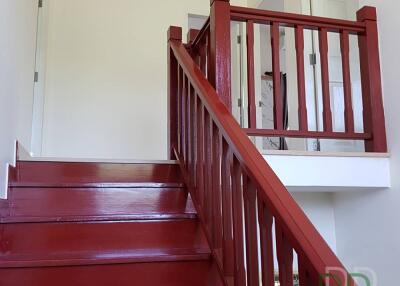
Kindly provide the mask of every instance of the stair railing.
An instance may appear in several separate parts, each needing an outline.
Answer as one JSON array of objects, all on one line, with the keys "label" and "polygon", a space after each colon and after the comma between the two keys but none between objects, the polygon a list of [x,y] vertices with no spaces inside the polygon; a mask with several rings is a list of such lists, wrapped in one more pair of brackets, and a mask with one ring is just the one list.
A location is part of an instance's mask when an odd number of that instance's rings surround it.
[{"label": "stair railing", "polygon": [[[232,21],[246,23],[246,32],[243,41],[246,46],[247,55],[247,75],[248,125],[245,131],[249,136],[310,138],[352,140],[364,140],[365,152],[387,152],[386,134],[380,71],[377,19],[376,9],[372,7],[364,7],[357,12],[357,21],[351,21],[271,11],[241,7],[231,6],[227,0],[211,0],[211,9],[210,18],[196,37],[193,32],[189,47],[192,57],[198,61],[199,66],[216,90],[222,101],[231,109],[231,59],[230,34]],[[271,39],[273,91],[273,118],[274,126],[270,129],[259,128],[256,123],[257,104],[256,99],[254,66],[255,62],[254,45],[256,24],[269,26]],[[280,32],[281,27],[293,29],[294,34],[296,61],[297,97],[298,108],[297,115],[298,128],[289,130],[284,129],[284,109],[282,97],[280,58]],[[318,32],[319,57],[321,76],[320,82],[322,97],[322,130],[311,130],[309,126],[306,93],[304,44],[305,32],[311,30]],[[331,102],[333,102],[330,86],[329,36],[337,34],[340,44],[343,88],[344,120],[344,131],[337,131],[334,126]],[[353,94],[351,69],[359,68],[350,66],[351,51],[350,47],[351,37],[358,39],[359,50],[363,116],[362,121],[364,131],[356,130],[355,125],[355,113],[353,109],[354,94]]]},{"label": "stair railing", "polygon": [[275,268],[279,268],[279,281],[281,286],[293,285],[293,272],[297,270],[300,284],[305,286],[328,285],[354,285],[344,267],[304,213],[233,117],[231,113],[191,56],[182,42],[182,30],[178,27],[170,27],[168,35],[168,47],[169,138],[171,154],[179,160],[188,188],[207,236],[214,258],[227,285],[248,286],[262,285],[269,286],[275,285]]}]

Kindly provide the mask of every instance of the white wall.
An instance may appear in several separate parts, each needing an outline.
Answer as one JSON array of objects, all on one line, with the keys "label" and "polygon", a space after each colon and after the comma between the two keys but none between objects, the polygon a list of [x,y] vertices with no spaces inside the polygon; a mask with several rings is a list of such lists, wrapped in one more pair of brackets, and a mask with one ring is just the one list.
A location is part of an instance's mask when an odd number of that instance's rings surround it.
[{"label": "white wall", "polygon": [[[188,14],[209,15],[209,1],[189,0],[183,2],[179,0],[153,1],[114,0],[111,5],[109,0],[49,0],[49,24],[47,48],[47,64],[45,94],[43,141],[43,156],[87,158],[102,158],[163,159],[167,157],[167,72],[167,30],[170,25],[182,26],[186,37]],[[232,4],[244,5],[246,0],[235,0]]]},{"label": "white wall", "polygon": [[17,138],[24,146],[30,146],[33,91],[34,60],[35,48],[36,10],[37,5],[36,1],[28,0],[0,0],[0,135],[0,197],[4,197],[6,192],[6,180],[7,164],[14,162],[14,143]]},{"label": "white wall", "polygon": [[400,49],[400,41],[397,30],[400,25],[400,20],[398,13],[400,6],[400,2],[393,0],[360,0],[362,5],[372,5],[377,7],[379,24],[381,65],[382,71],[384,100],[389,148],[391,155],[392,188],[380,191],[355,194],[338,194],[334,197],[337,234],[337,245],[339,255],[350,268],[357,266],[368,267],[378,274],[378,285],[398,285],[398,259],[400,255],[400,145],[400,134],[397,129],[400,121],[400,101],[398,84],[400,60],[398,53]]}]

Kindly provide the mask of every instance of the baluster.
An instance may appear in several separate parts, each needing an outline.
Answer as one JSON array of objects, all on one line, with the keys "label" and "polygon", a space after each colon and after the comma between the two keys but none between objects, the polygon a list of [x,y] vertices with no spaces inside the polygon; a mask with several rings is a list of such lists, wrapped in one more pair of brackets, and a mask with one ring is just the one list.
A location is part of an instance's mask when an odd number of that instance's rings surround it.
[{"label": "baluster", "polygon": [[281,86],[280,60],[280,38],[279,23],[273,22],[271,26],[271,34],[272,56],[273,85],[274,107],[274,126],[275,130],[283,130],[283,108]]},{"label": "baluster", "polygon": [[298,259],[299,279],[299,286],[313,286],[311,278],[310,273],[308,270],[309,265],[310,265],[304,255],[298,255]]},{"label": "baluster", "polygon": [[187,155],[187,78],[185,74],[183,72],[182,79],[182,147],[182,151],[181,155],[184,161],[184,165],[186,166],[187,160],[186,153]]},{"label": "baluster", "polygon": [[319,31],[319,47],[320,51],[321,73],[321,79],[323,103],[323,124],[325,132],[332,132],[333,128],[332,127],[332,115],[330,101],[330,94],[329,77],[328,54],[328,34],[326,28],[321,28]]},{"label": "baluster", "polygon": [[201,102],[200,98],[196,98],[198,99],[197,106],[197,132],[198,130],[197,139],[197,176],[197,203],[202,209],[203,205],[204,182],[204,165],[203,167],[204,161],[204,124],[204,107]]},{"label": "baluster", "polygon": [[178,151],[180,156],[182,153],[182,69],[178,64],[178,96],[177,94],[178,100],[178,104],[177,102],[178,108]]},{"label": "baluster", "polygon": [[243,176],[243,193],[244,197],[245,219],[246,248],[247,268],[247,276],[248,286],[256,286],[260,284],[259,275],[258,252],[257,222],[257,200],[256,202],[257,193],[256,188],[252,182],[247,176]]},{"label": "baluster", "polygon": [[203,38],[200,43],[200,49],[199,47],[200,53],[200,68],[204,76],[206,76],[207,72],[207,43],[206,38]]},{"label": "baluster", "polygon": [[297,71],[298,93],[298,109],[299,131],[308,131],[308,122],[307,115],[306,96],[305,81],[304,50],[304,30],[303,26],[299,25],[295,27],[295,45],[296,49]]},{"label": "baluster", "polygon": [[222,179],[221,177],[222,189],[222,203],[223,225],[223,265],[224,275],[229,279],[233,279],[234,273],[234,256],[233,233],[232,203],[231,173],[230,170],[230,163],[231,155],[228,144],[223,137],[222,140],[222,162],[221,171]]},{"label": "baluster", "polygon": [[208,228],[209,232],[211,232],[211,237],[213,236],[212,233],[213,229],[211,224],[212,222],[212,207],[213,209],[212,201],[213,203],[212,196],[212,143],[211,145],[212,139],[211,133],[212,131],[212,124],[211,117],[207,110],[205,110],[204,126],[205,128],[204,132],[205,136],[204,135],[205,153],[205,168],[204,172],[205,182],[205,197],[204,201],[205,219],[206,224]]},{"label": "baluster", "polygon": [[197,174],[198,166],[198,147],[197,149],[198,143],[198,120],[199,122],[198,115],[198,100],[199,102],[198,96],[196,92],[195,93],[194,91],[192,103],[193,101],[193,142],[192,146],[193,154],[193,178],[192,176],[193,183],[193,189],[192,189],[194,193],[193,195],[197,203],[198,189],[198,172]]},{"label": "baluster", "polygon": [[261,266],[263,286],[275,286],[274,277],[274,270],[273,249],[272,230],[273,218],[272,216],[260,198],[258,198],[258,212],[260,232],[261,263],[262,267]]},{"label": "baluster", "polygon": [[213,189],[212,193],[213,197],[213,221],[214,231],[213,242],[213,246],[217,253],[217,259],[221,259],[220,254],[221,256],[220,250],[222,246],[222,220],[221,197],[221,137],[217,126],[213,122],[212,127],[212,133],[213,145],[212,149],[213,157],[212,161],[213,183]]},{"label": "baluster", "polygon": [[[186,118],[187,122],[187,126],[186,145],[187,145],[186,152],[186,169],[188,174],[190,174],[191,166],[191,132],[192,128],[191,127],[192,125],[191,110],[192,92],[193,88],[190,83],[189,79],[188,78],[187,85],[187,97],[186,106],[187,104],[186,110],[187,114]],[[187,179],[189,180],[188,184],[190,185],[188,187],[192,186],[191,185],[191,176]]]},{"label": "baluster", "polygon": [[231,162],[232,186],[233,210],[233,226],[234,234],[235,256],[235,285],[238,286],[246,285],[246,278],[244,248],[243,227],[244,229],[243,220],[243,202],[242,179],[242,173],[240,165],[235,156]]},{"label": "baluster", "polygon": [[354,117],[352,103],[352,96],[351,79],[350,68],[349,45],[349,32],[344,30],[340,34],[341,49],[342,59],[343,82],[344,94],[344,102],[345,108],[344,107],[345,128],[346,133],[354,133]]},{"label": "baluster", "polygon": [[280,286],[293,286],[293,250],[288,241],[283,231],[281,226],[275,220],[276,242],[276,246],[277,256],[279,268],[279,276]]},{"label": "baluster", "polygon": [[255,86],[254,63],[254,22],[249,20],[247,23],[247,70],[248,92],[248,122],[249,128],[256,128],[256,109],[255,90]]}]

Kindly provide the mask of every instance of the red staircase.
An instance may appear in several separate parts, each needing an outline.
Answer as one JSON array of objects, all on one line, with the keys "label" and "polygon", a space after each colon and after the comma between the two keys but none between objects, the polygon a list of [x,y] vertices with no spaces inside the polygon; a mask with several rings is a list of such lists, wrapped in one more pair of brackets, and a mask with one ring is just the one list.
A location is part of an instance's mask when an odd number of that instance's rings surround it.
[{"label": "red staircase", "polygon": [[[387,151],[380,84],[379,61],[375,9],[367,6],[358,12],[359,22],[345,21],[251,9],[230,6],[229,0],[211,0],[211,15],[201,31],[189,33],[189,45],[182,44],[182,30],[178,27],[170,27],[168,34],[169,155],[179,163],[137,164],[43,162],[18,161],[16,168],[11,168],[8,200],[0,200],[0,285],[12,286],[82,285],[221,286],[275,286],[277,277],[280,286],[293,286],[294,276],[299,277],[299,286],[333,285],[355,285],[346,270],[250,140],[248,135],[357,139],[364,139],[367,151],[382,152]],[[351,100],[348,73],[344,73],[346,88],[345,96],[348,107],[345,132],[332,132],[329,111],[329,90],[325,88],[324,101],[326,129],[316,132],[308,130],[304,100],[304,74],[299,67],[299,130],[283,130],[279,85],[275,85],[274,130],[257,130],[254,124],[254,75],[249,68],[249,129],[242,129],[231,114],[230,49],[230,21],[246,21],[249,65],[254,61],[253,46],[254,23],[271,24],[274,65],[273,75],[277,82],[279,72],[278,50],[279,26],[296,28],[297,60],[303,62],[301,43],[304,29],[318,30],[322,39],[330,32],[340,33],[344,54],[347,55],[349,33],[358,35],[360,44],[365,128],[364,133],[354,133],[350,106]],[[323,85],[328,87],[327,66],[323,66]],[[345,55],[343,62],[344,72],[349,70]],[[322,51],[327,51],[325,41],[321,40]],[[326,53],[321,53],[321,61],[326,62]]]},{"label": "red staircase", "polygon": [[60,162],[18,162],[17,168],[11,170],[12,174],[7,202],[3,208],[0,227],[0,285],[108,285],[223,285],[216,266],[211,257],[211,252],[201,227],[191,200],[184,185],[178,164],[173,163],[155,164],[64,163]]}]

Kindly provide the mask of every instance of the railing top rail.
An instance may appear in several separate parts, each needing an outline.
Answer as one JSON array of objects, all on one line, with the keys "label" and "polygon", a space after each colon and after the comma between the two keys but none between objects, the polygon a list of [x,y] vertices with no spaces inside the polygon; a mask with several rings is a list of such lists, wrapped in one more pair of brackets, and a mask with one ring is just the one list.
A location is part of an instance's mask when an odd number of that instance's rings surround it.
[{"label": "railing top rail", "polygon": [[337,32],[341,30],[346,30],[353,33],[365,32],[366,27],[364,22],[352,21],[305,15],[301,15],[292,13],[280,12],[250,8],[245,7],[231,6],[231,20],[242,21],[252,20],[258,23],[263,23],[278,22],[285,26],[293,27],[297,25],[301,25],[308,29],[316,29],[325,28],[329,31]]},{"label": "railing top rail", "polygon": [[344,267],[312,224],[273,171],[268,165],[264,159],[233,117],[230,112],[219,98],[215,90],[204,76],[190,56],[181,42],[177,41],[170,41],[171,48],[179,64],[190,81],[194,89],[217,126],[243,168],[244,171],[256,185],[260,192],[261,197],[274,213],[274,215],[280,222],[291,238],[294,247],[305,254],[316,271],[320,273],[325,273],[327,266],[344,269]]},{"label": "railing top rail", "polygon": [[199,32],[193,41],[191,45],[192,47],[196,47],[202,39],[204,36],[207,30],[210,26],[210,17],[208,17],[202,28],[201,28]]}]

